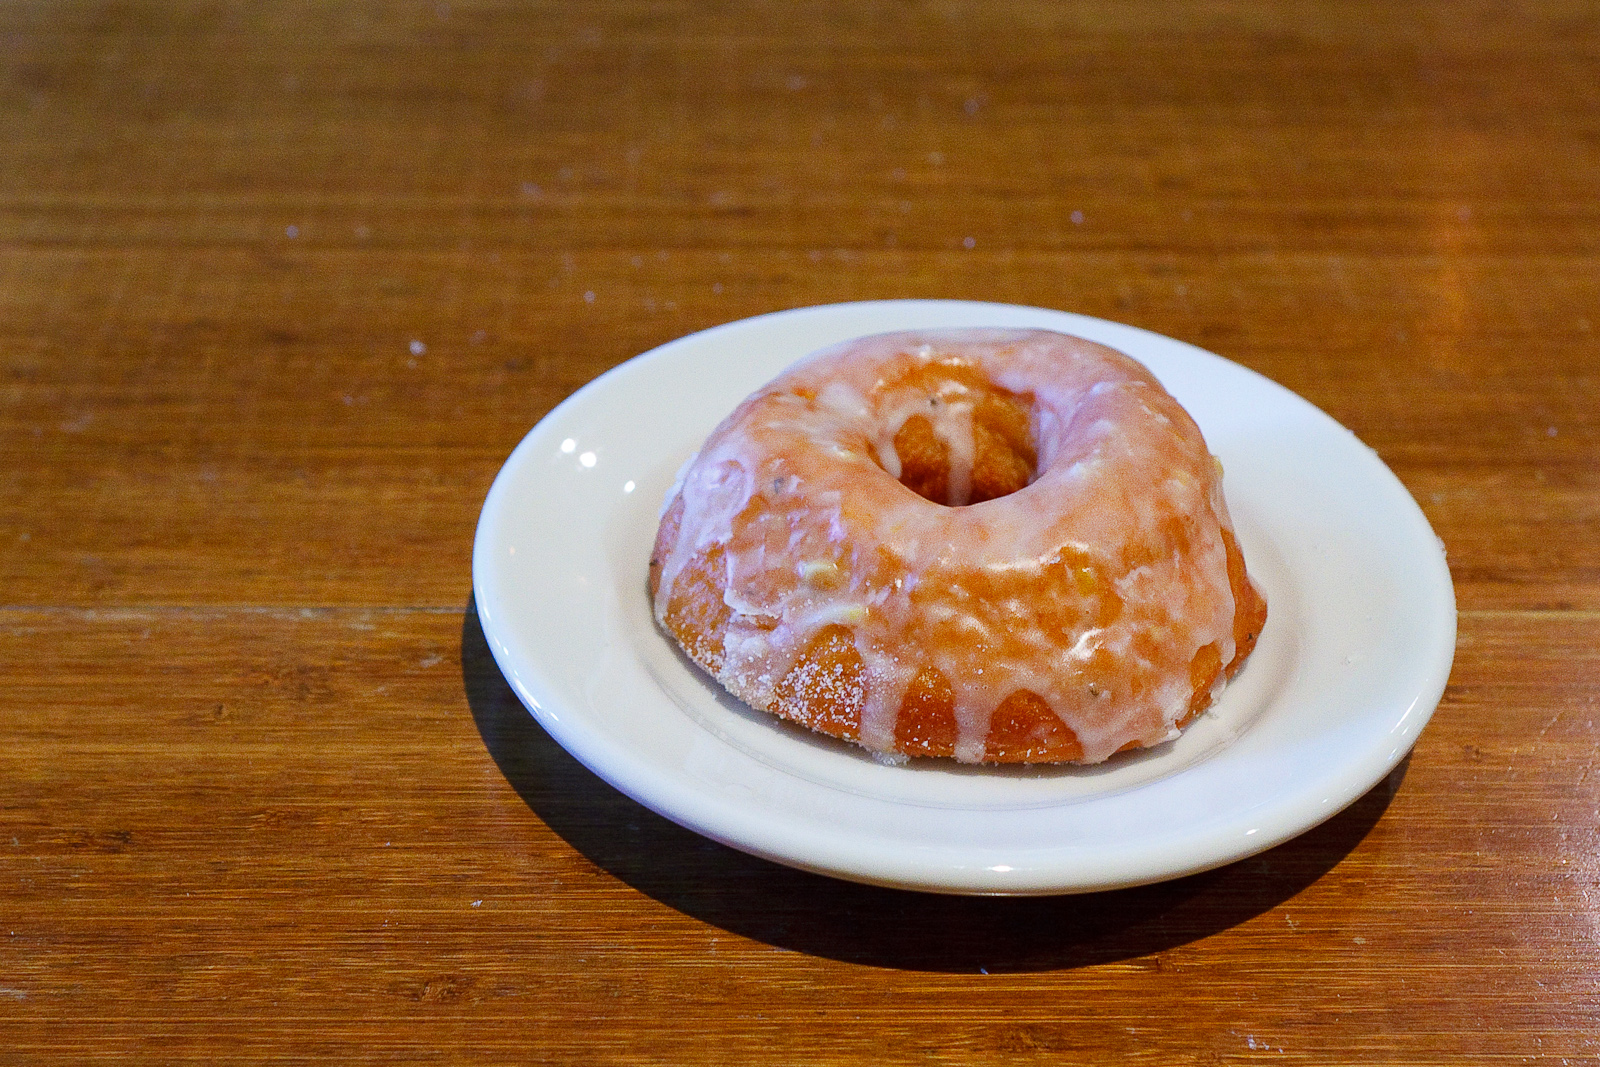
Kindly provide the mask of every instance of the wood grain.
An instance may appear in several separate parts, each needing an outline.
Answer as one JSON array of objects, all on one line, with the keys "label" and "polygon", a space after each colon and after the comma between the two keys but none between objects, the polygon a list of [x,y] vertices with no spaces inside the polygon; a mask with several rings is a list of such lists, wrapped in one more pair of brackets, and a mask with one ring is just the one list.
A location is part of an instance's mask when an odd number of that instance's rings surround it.
[{"label": "wood grain", "polygon": [[[1581,1063],[1600,1058],[1600,840],[1600,18],[1591,2],[988,3],[346,3],[81,0],[0,7],[0,846],[0,1061],[18,1063],[270,1061],[732,1063]],[[539,732],[495,670],[469,605],[471,536],[484,493],[511,447],[552,406],[610,366],[689,331],[784,307],[908,295],[996,300],[1084,311],[1186,339],[1264,373],[1326,410],[1376,450],[1413,493],[1447,548],[1461,613],[1457,662],[1440,709],[1404,765],[1322,828],[1251,860],[1165,885],[1060,900],[965,900],[863,888],[769,865],[683,832],[602,784]]]}]

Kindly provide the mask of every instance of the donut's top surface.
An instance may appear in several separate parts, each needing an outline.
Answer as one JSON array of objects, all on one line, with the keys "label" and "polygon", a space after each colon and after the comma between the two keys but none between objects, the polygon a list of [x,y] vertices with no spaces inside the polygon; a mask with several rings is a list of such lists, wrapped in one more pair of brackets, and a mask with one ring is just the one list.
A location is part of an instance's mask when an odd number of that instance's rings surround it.
[{"label": "donut's top surface", "polygon": [[[1045,331],[951,330],[891,334],[858,339],[809,356],[750,397],[710,435],[669,496],[652,572],[657,617],[731,692],[760,709],[771,707],[799,657],[827,630],[847,632],[861,663],[841,697],[859,710],[851,738],[877,752],[900,752],[895,720],[919,676],[932,667],[948,684],[957,724],[952,754],[967,762],[982,761],[995,709],[1019,690],[1038,696],[1077,737],[1083,762],[1098,762],[1121,748],[1162,742],[1224,683],[1218,669],[1197,673],[1197,664],[1235,664],[1238,574],[1230,584],[1231,531],[1217,465],[1192,419],[1141,364],[1102,345]],[[698,619],[709,632],[684,640],[685,619]],[[708,601],[685,614],[691,583]]]}]

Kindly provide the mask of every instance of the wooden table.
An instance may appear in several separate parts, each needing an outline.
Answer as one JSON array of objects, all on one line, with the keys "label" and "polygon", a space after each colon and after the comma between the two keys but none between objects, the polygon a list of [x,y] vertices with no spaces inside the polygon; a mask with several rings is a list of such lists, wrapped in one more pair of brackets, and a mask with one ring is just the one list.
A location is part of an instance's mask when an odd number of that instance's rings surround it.
[{"label": "wooden table", "polygon": [[[0,1062],[1072,1063],[1594,1063],[1600,1049],[1600,8],[1573,2],[852,3],[82,2],[0,7]],[[900,295],[973,298],[1062,308],[1123,321],[1196,343],[1272,377],[1348,425],[1399,474],[1447,546],[1461,615],[1455,671],[1435,718],[1400,769],[1338,817],[1260,857],[1171,883],[1083,897],[972,900],[862,887],[777,867],[697,838],[612,791],[552,743],[525,713],[493,665],[470,605],[470,540],[486,489],[513,445],[550,407],[607,368],[688,331],[779,308]]]}]

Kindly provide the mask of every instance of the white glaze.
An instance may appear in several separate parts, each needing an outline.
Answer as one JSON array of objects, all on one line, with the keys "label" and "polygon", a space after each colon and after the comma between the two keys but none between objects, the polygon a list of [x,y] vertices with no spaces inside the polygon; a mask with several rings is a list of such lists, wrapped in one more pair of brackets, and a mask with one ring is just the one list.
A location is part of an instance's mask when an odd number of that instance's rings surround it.
[{"label": "white glaze", "polygon": [[[1233,658],[1233,606],[1221,530],[1229,525],[1219,474],[1194,423],[1140,364],[1098,344],[1043,331],[959,330],[879,335],[834,346],[803,361],[745,401],[708,439],[667,500],[684,500],[678,537],[663,561],[654,609],[663,623],[676,578],[688,562],[720,544],[726,559],[725,601],[732,610],[718,681],[753,707],[768,708],[777,685],[820,629],[835,622],[850,627],[867,672],[859,742],[877,753],[895,752],[894,717],[911,680],[925,663],[937,667],[952,684],[958,726],[957,759],[981,761],[993,708],[1017,689],[1040,695],[1079,738],[1085,762],[1099,762],[1129,742],[1151,745],[1173,737],[1190,701],[1189,663],[1201,647],[1217,644],[1224,664]],[[1039,473],[1022,491],[972,506],[947,506],[924,500],[900,484],[893,437],[910,414],[923,413],[951,451],[950,500],[968,500],[973,449],[972,405],[957,392],[937,395],[893,386],[912,370],[933,361],[971,365],[1001,388],[1030,399]],[[1136,547],[1173,543],[1163,532],[1182,519],[1187,549],[1135,560]],[[1082,571],[1081,583],[1062,587],[1063,567]],[[1122,603],[1114,619],[1102,619],[1108,598]]]}]

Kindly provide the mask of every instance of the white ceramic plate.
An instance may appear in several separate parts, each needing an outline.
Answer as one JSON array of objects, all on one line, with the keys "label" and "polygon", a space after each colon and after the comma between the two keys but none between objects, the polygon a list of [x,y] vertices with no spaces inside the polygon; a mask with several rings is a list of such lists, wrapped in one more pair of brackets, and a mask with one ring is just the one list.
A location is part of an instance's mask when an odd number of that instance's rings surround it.
[{"label": "white ceramic plate", "polygon": [[[1035,308],[953,301],[892,301],[813,307],[739,321],[674,341],[613,369],[552,410],[515,449],[488,494],[477,531],[473,567],[476,604],[494,656],[520,698],[559,744],[613,786],[665,817],[730,846],[796,867],[869,883],[953,893],[1042,894],[1100,890],[1162,880],[1222,865],[1274,846],[1336,814],[1384,777],[1407,753],[1441,697],[1455,650],[1455,597],[1440,543],[1409,494],[1369,448],[1303,399],[1245,368],[1182,342],[1105,320]],[[890,330],[962,326],[1041,327],[1104,342],[1144,362],[1193,415],[1226,470],[1225,492],[1249,566],[1268,596],[1270,617],[1251,660],[1216,705],[1174,742],[1093,768],[973,768],[935,760],[888,767],[858,749],[781,723],[728,698],[655,627],[645,589],[647,563],[663,498],[682,463],[738,401],[796,359],[835,341]]]}]

